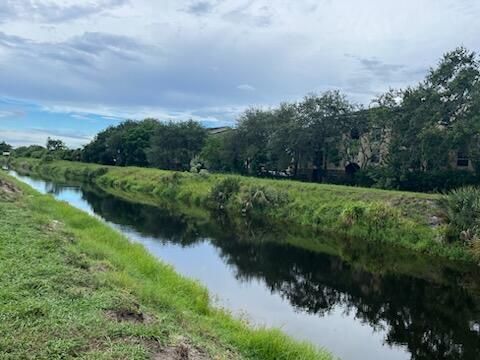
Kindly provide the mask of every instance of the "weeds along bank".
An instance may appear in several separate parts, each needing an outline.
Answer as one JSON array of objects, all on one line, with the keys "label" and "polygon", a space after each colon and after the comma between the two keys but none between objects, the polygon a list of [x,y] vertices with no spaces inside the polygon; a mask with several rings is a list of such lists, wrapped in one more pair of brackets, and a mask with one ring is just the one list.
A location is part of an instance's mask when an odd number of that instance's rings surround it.
[{"label": "weeds along bank", "polygon": [[0,277],[8,280],[3,284],[2,291],[0,333],[0,359],[36,358],[43,359],[64,358],[113,359],[122,358],[135,359],[187,357],[194,359],[331,359],[330,355],[309,345],[296,342],[276,330],[254,329],[244,322],[233,319],[227,312],[212,307],[207,290],[195,282],[184,278],[149,254],[142,246],[133,244],[126,238],[100,221],[68,205],[41,194],[0,172]]},{"label": "weeds along bank", "polygon": [[93,182],[108,192],[122,195],[133,200],[137,199],[148,203],[182,209],[187,207],[189,211],[223,213],[232,218],[247,220],[262,220],[278,226],[300,226],[347,235],[356,241],[381,242],[455,260],[473,260],[470,249],[459,241],[447,242],[447,226],[442,225],[439,217],[440,211],[437,205],[438,195],[390,191],[332,185],[261,179],[229,175],[184,173],[133,167],[113,167],[64,161],[42,162],[38,160],[21,158],[12,160],[13,167],[33,172],[51,178]]}]

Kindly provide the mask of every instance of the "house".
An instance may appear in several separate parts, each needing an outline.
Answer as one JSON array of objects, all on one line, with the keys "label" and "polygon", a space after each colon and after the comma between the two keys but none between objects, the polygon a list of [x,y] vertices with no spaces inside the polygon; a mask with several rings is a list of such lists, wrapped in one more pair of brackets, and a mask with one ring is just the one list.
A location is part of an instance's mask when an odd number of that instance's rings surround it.
[{"label": "house", "polygon": [[4,151],[3,154],[4,157],[8,157],[12,154],[10,152],[6,151]]}]

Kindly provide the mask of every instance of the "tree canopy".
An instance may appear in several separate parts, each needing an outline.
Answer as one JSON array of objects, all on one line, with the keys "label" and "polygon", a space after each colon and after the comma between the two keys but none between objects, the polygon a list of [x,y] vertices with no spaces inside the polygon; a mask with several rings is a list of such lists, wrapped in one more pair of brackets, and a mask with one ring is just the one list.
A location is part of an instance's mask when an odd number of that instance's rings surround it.
[{"label": "tree canopy", "polygon": [[[463,173],[459,176],[458,167],[480,173],[480,64],[477,54],[462,47],[445,54],[420,83],[402,90],[391,89],[373,99],[368,108],[353,103],[340,91],[328,91],[321,94],[309,94],[298,102],[283,103],[274,108],[250,108],[240,114],[233,129],[219,133],[211,133],[197,122],[162,122],[152,119],[137,121],[128,120],[101,132],[81,150],[68,150],[62,141],[49,138],[45,147],[25,147],[15,150],[16,154],[23,156],[42,157],[46,151],[57,158],[83,161],[122,166],[148,166],[176,170],[188,170],[193,159],[210,170],[264,176],[281,176],[309,180],[331,180],[332,169],[354,172],[360,170],[349,182],[355,184],[414,189],[411,185],[423,181],[427,190],[453,178],[473,179]],[[439,174],[452,171],[444,180]]]}]

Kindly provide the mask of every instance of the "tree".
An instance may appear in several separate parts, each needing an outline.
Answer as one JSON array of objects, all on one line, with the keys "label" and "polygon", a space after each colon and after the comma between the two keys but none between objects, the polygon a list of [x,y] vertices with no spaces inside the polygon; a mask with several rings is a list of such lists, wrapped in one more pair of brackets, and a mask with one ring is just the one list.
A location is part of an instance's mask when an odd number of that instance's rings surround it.
[{"label": "tree", "polygon": [[238,139],[235,128],[227,132],[219,134],[213,134],[208,136],[199,156],[209,170],[224,172],[240,172],[243,166],[239,160]]},{"label": "tree", "polygon": [[238,154],[239,158],[243,165],[240,169],[241,173],[256,174],[264,167],[269,165],[269,159],[267,145],[273,130],[276,118],[273,112],[269,110],[251,108],[243,113],[238,120],[235,139],[237,143],[239,153]]},{"label": "tree", "polygon": [[275,119],[273,131],[268,142],[268,151],[271,162],[274,166],[275,170],[282,170],[289,169],[294,177],[297,176],[299,168],[307,165],[309,148],[309,144],[306,140],[309,136],[309,129],[306,123],[301,123],[299,115],[299,108],[297,104],[293,104],[283,103],[274,113]]},{"label": "tree", "polygon": [[62,140],[58,139],[54,139],[49,137],[47,139],[46,147],[48,151],[55,151],[67,149],[65,144]]},{"label": "tree", "polygon": [[16,148],[13,152],[14,156],[17,157],[28,157],[40,159],[41,158],[47,153],[47,149],[39,145],[32,145],[28,146],[24,146]]},{"label": "tree", "polygon": [[9,144],[8,144],[4,141],[0,143],[0,153],[6,152],[10,152],[11,151],[13,147]]},{"label": "tree", "polygon": [[85,146],[82,152],[82,161],[98,163],[107,165],[130,166],[148,166],[148,162],[146,153],[150,145],[150,140],[156,129],[160,124],[157,120],[151,119],[146,119],[140,122],[128,120],[118,125],[110,127],[98,134],[92,142]]},{"label": "tree", "polygon": [[147,153],[148,160],[151,165],[162,169],[177,170],[188,170],[190,167],[190,162],[194,156],[199,154],[206,141],[207,135],[207,131],[197,122],[191,120],[187,122],[159,124],[151,138],[150,147]]},{"label": "tree", "polygon": [[312,162],[314,167],[326,171],[328,162],[336,163],[340,160],[339,153],[339,147],[345,134],[349,133],[352,128],[352,120],[351,115],[354,107],[339,91],[330,91],[320,95],[313,94],[304,98],[303,102],[299,103],[299,120],[304,128],[308,128],[308,136],[306,135],[304,141],[310,146],[309,157]]},{"label": "tree", "polygon": [[459,48],[444,55],[438,66],[431,70],[426,79],[416,87],[406,89],[402,94],[402,104],[393,124],[389,153],[392,166],[400,176],[412,171],[436,171],[449,167],[449,154],[465,147],[473,156],[479,133],[479,90],[480,72],[476,54],[463,48]]}]

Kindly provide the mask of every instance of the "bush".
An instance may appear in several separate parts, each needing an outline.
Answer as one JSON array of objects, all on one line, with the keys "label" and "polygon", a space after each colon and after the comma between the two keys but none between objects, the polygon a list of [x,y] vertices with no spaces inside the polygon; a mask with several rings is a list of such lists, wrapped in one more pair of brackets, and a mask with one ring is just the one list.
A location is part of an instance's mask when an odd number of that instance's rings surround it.
[{"label": "bush", "polygon": [[354,179],[355,185],[369,187],[374,187],[388,189],[396,189],[409,191],[424,192],[446,191],[468,185],[480,185],[480,178],[472,172],[464,170],[442,170],[430,172],[413,171],[402,174],[396,174],[387,168],[375,167],[371,167],[355,174]]},{"label": "bush", "polygon": [[439,201],[439,206],[442,212],[442,216],[448,224],[447,226],[446,237],[448,241],[456,241],[461,240],[467,243],[480,239],[480,187],[469,186],[454,190],[443,196]]},{"label": "bush", "polygon": [[377,230],[384,229],[390,226],[393,227],[397,227],[400,222],[400,215],[398,211],[394,208],[386,204],[380,203],[376,203],[370,206],[369,206],[365,214],[365,220],[371,230]]},{"label": "bush", "polygon": [[264,210],[268,208],[272,208],[280,206],[288,202],[288,194],[284,192],[278,190],[274,188],[262,186],[251,186],[247,187],[242,187],[239,198],[240,203],[242,212],[245,216],[253,212],[258,211]]},{"label": "bush", "polygon": [[181,181],[184,177],[184,175],[179,172],[174,172],[160,176],[160,182],[164,184],[169,185],[175,186],[179,185]]},{"label": "bush", "polygon": [[347,226],[351,226],[355,224],[363,219],[368,209],[363,203],[357,203],[359,204],[354,204],[349,206],[342,211],[341,217],[343,224]]},{"label": "bush", "polygon": [[49,154],[46,154],[42,156],[41,161],[43,163],[50,163],[54,161],[54,157],[53,156]]},{"label": "bush", "polygon": [[227,205],[229,201],[233,196],[239,192],[240,188],[240,179],[233,177],[228,177],[223,179],[214,185],[211,190],[208,199],[209,204],[213,207],[220,210],[224,210]]}]

